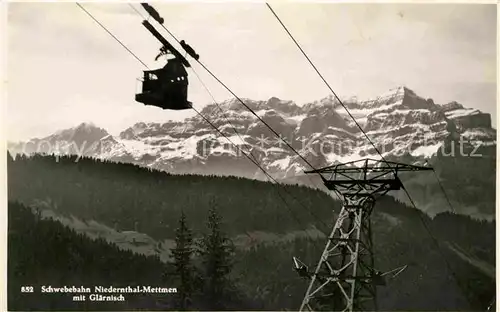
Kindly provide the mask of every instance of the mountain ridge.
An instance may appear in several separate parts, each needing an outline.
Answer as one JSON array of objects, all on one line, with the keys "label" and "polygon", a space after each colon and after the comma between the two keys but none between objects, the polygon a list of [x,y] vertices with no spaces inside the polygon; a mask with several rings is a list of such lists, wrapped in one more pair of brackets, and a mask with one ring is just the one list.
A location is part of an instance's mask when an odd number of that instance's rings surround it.
[{"label": "mountain ridge", "polygon": [[[138,122],[114,136],[103,129],[88,123],[58,132],[51,136],[22,143],[10,144],[9,150],[14,153],[40,153],[73,154],[130,163],[174,173],[187,173],[233,175],[262,180],[268,179],[259,169],[247,159],[241,150],[255,158],[262,167],[278,180],[318,187],[301,177],[308,166],[235,98],[216,104],[209,104],[202,109],[201,113],[229,138],[231,142],[221,136],[199,116],[187,118],[183,121],[151,122]],[[346,99],[343,103],[385,158],[398,161],[404,159],[406,163],[422,164],[445,152],[450,146],[459,143],[465,146],[465,150],[474,151],[477,146],[492,149],[496,144],[496,130],[491,127],[491,115],[455,102],[436,104],[432,99],[421,97],[408,87],[400,86],[374,98],[360,101],[354,98]],[[314,167],[378,156],[376,151],[333,95],[301,106],[290,100],[282,100],[275,97],[261,101],[243,99],[246,105],[275,130]],[[452,155],[457,158],[465,155]],[[484,157],[493,157],[490,153]]]}]

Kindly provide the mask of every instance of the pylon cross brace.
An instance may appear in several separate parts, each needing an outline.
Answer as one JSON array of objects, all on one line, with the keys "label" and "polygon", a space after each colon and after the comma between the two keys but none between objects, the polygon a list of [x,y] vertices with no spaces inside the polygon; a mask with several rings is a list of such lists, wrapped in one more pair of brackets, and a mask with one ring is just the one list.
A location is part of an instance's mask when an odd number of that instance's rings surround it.
[{"label": "pylon cross brace", "polygon": [[377,310],[376,293],[376,286],[385,284],[382,273],[374,269],[373,244],[370,217],[377,198],[392,190],[399,190],[402,185],[397,174],[402,171],[409,171],[432,170],[432,168],[369,159],[365,159],[305,172],[309,173],[319,173],[328,189],[334,191],[343,200],[343,205],[340,211],[314,273],[304,273],[305,268],[299,260],[295,258],[296,268],[301,270],[302,275],[307,275],[310,279],[309,285],[299,311],[329,310],[342,311]]}]

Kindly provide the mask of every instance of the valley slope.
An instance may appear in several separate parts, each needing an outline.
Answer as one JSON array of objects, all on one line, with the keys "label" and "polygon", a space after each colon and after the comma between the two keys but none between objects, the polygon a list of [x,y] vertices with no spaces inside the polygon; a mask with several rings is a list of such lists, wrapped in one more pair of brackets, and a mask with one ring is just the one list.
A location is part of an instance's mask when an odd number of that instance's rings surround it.
[{"label": "valley slope", "polygon": [[[151,256],[167,261],[172,242],[181,211],[185,213],[196,238],[204,233],[208,209],[215,207],[224,218],[224,230],[236,244],[237,249],[232,277],[257,310],[296,309],[305,291],[306,281],[300,279],[292,269],[291,257],[296,256],[312,267],[321,253],[325,238],[342,205],[323,192],[303,186],[289,185],[274,186],[269,183],[241,178],[191,175],[173,175],[128,164],[119,164],[87,158],[46,156],[36,155],[31,157],[8,158],[8,199],[42,211],[44,216],[51,216],[85,235],[115,243],[118,247]],[[437,215],[434,219],[389,197],[377,201],[372,220],[377,268],[385,272],[407,264],[407,269],[379,292],[380,310],[479,310],[488,305],[494,292],[495,236],[495,222],[474,221],[468,217],[446,213]],[[55,238],[41,235],[40,239],[49,241]]]}]

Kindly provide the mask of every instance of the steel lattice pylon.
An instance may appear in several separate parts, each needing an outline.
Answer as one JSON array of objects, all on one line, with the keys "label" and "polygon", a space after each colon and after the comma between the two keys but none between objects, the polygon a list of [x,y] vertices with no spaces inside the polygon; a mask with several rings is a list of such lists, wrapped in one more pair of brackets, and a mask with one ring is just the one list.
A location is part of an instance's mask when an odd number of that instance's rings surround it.
[{"label": "steel lattice pylon", "polygon": [[376,286],[386,284],[381,272],[374,269],[374,260],[370,216],[377,198],[392,190],[399,190],[402,185],[397,175],[402,171],[433,170],[429,167],[415,166],[369,159],[365,159],[305,172],[309,173],[319,173],[328,189],[335,191],[343,201],[343,205],[325,247],[314,273],[303,273],[307,269],[295,258],[296,268],[311,279],[301,306],[300,311],[326,310],[344,311],[377,310],[376,293]]}]

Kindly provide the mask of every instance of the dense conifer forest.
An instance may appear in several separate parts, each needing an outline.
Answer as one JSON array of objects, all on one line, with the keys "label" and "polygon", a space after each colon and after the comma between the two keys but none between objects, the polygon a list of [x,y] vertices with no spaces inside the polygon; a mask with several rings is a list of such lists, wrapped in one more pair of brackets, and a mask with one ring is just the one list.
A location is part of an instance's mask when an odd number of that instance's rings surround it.
[{"label": "dense conifer forest", "polygon": [[[187,250],[185,242],[186,229],[182,220],[178,230],[177,245],[170,263],[164,263],[156,256],[146,256],[120,249],[102,239],[91,239],[51,219],[41,219],[37,212],[18,203],[9,202],[8,264],[9,310],[133,310],[140,309],[157,310],[200,309],[204,310],[223,309],[252,309],[251,301],[246,299],[228,277],[232,254],[220,250],[225,244],[213,239],[224,234],[217,229],[219,220],[216,211],[212,211],[208,222],[211,230],[204,239],[212,244],[201,244],[199,249],[192,248],[192,254]],[[42,286],[61,287],[89,287],[94,294],[94,286],[110,287],[145,286],[168,288],[177,288],[177,293],[124,294],[125,302],[94,302],[89,300],[89,293],[86,300],[81,302],[73,300],[74,293],[41,293]],[[33,287],[34,291],[23,292],[23,287]],[[193,264],[195,259],[202,263],[198,265]],[[213,273],[221,270],[221,274]],[[220,300],[214,301],[217,296]]]},{"label": "dense conifer forest", "polygon": [[[8,155],[9,228],[9,310],[51,309],[131,309],[294,310],[300,305],[307,283],[292,270],[292,257],[296,256],[311,267],[316,264],[323,248],[325,237],[341,204],[324,192],[297,185],[276,186],[269,183],[233,177],[173,175],[128,164],[121,164],[87,158],[44,156],[19,156],[14,159]],[[406,264],[407,269],[378,290],[379,308],[385,310],[484,310],[494,296],[495,232],[495,223],[473,220],[469,217],[447,213],[432,218],[389,197],[378,199],[372,219],[377,269],[387,271]],[[48,284],[144,284],[163,287],[179,287],[179,294],[134,299],[123,303],[104,304],[74,303],[70,298],[20,294],[19,287],[28,283],[33,285]],[[167,264],[157,257],[140,255],[119,248],[103,240],[93,240],[55,221],[40,218],[37,209],[49,209],[60,215],[95,221],[122,230],[136,230],[157,240],[172,239],[177,243]],[[254,237],[254,244],[241,246],[235,243],[235,236],[246,234]]]},{"label": "dense conifer forest", "polygon": [[[129,296],[130,301],[110,304],[105,303],[79,302],[72,302],[73,294],[42,294],[40,290],[41,286],[61,287],[65,285],[83,286],[92,288],[97,285],[108,286],[112,284],[117,287],[132,285],[162,285],[169,281],[163,281],[162,273],[167,271],[167,266],[156,258],[143,256],[129,251],[125,251],[102,240],[91,240],[83,234],[79,234],[56,221],[39,219],[30,209],[20,204],[9,202],[8,263],[9,310],[55,310],[70,309],[75,310],[98,309],[121,309],[141,306],[141,300],[148,300],[150,305],[154,307],[156,302],[150,298],[137,296]],[[29,286],[34,287],[34,293],[24,293],[20,291],[23,286]]]}]

